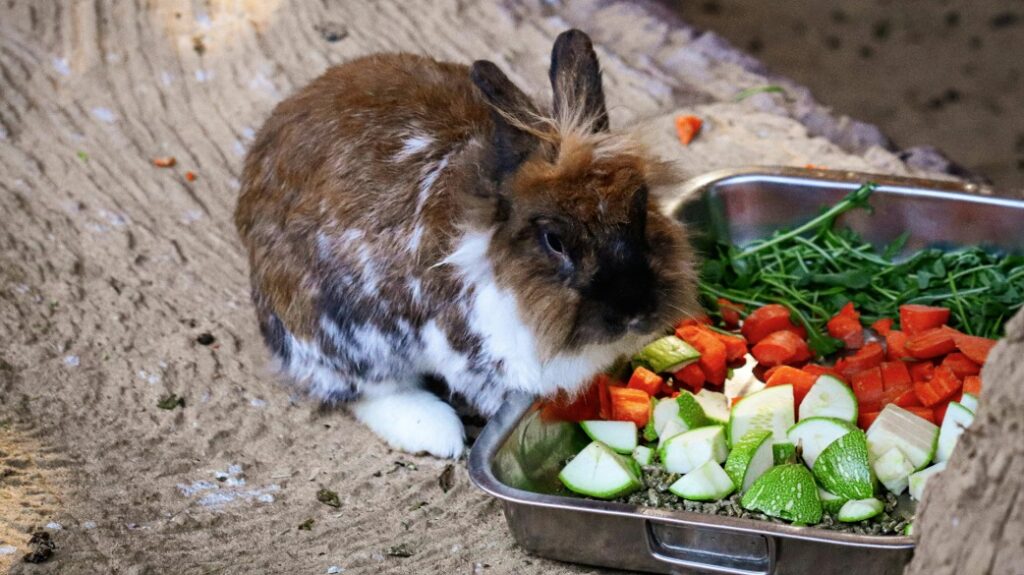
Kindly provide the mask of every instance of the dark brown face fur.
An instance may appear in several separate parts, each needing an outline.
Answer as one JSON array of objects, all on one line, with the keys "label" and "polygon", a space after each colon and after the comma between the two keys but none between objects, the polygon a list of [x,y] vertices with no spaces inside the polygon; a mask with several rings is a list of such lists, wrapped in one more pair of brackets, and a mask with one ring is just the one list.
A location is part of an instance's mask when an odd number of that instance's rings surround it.
[{"label": "dark brown face fur", "polygon": [[661,164],[631,152],[606,151],[585,141],[563,141],[554,160],[538,155],[525,162],[508,184],[510,201],[507,220],[498,227],[492,247],[497,277],[521,297],[520,302],[539,334],[555,348],[569,349],[616,340],[628,334],[648,334],[662,329],[696,309],[692,255],[681,227],[660,213],[649,201],[649,188],[663,184],[666,175]]},{"label": "dark brown face fur", "polygon": [[497,184],[500,207],[497,211],[498,226],[491,249],[498,279],[517,293],[524,312],[538,336],[553,349],[568,349],[614,341],[628,335],[651,334],[696,310],[694,262],[683,228],[660,213],[650,200],[651,190],[673,183],[669,169],[627,136],[610,133],[596,55],[586,35],[573,31],[560,35],[552,53],[551,76],[554,99],[551,119],[542,118],[534,105],[490,63],[474,64],[473,79],[495,111],[492,141],[491,175]]}]

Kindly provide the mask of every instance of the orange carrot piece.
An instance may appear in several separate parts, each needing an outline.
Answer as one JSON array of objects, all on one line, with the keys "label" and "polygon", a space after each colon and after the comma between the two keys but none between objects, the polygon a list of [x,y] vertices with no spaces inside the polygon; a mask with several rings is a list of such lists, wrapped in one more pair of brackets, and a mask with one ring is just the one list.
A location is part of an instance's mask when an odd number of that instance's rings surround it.
[{"label": "orange carrot piece", "polygon": [[712,333],[725,345],[727,362],[731,363],[743,359],[746,355],[748,351],[746,340],[740,334],[732,335],[728,335],[712,329]]},{"label": "orange carrot piece", "polygon": [[705,374],[707,382],[716,385],[724,384],[727,372],[727,356],[725,344],[720,341],[713,331],[699,326],[684,326],[676,330],[676,335],[697,349],[702,354],[698,362]]},{"label": "orange carrot piece", "polygon": [[679,140],[684,145],[689,145],[700,131],[703,123],[701,119],[692,115],[680,115],[675,118],[675,126]]},{"label": "orange carrot piece", "polygon": [[793,385],[793,390],[795,402],[795,407],[799,408],[800,404],[815,382],[818,377],[800,369],[785,365],[774,368],[766,383],[766,387],[789,384]]},{"label": "orange carrot piece", "polygon": [[895,398],[892,402],[893,403],[900,407],[915,407],[922,406],[920,400],[917,396],[915,391],[912,388],[905,391]]},{"label": "orange carrot piece", "polygon": [[724,298],[718,298],[717,301],[719,311],[725,325],[730,328],[735,328],[739,326],[742,312],[746,310],[744,304],[738,304]]},{"label": "orange carrot piece", "polygon": [[927,381],[931,379],[933,374],[935,365],[929,361],[921,361],[908,363],[908,368],[910,372],[912,380],[915,382],[920,381]]},{"label": "orange carrot piece", "polygon": [[780,304],[768,304],[754,311],[748,315],[743,324],[741,331],[749,345],[756,345],[760,340],[774,332],[782,330],[792,331],[803,339],[807,337],[806,331],[802,326],[798,326],[792,323],[789,310]]},{"label": "orange carrot piece", "polygon": [[828,375],[836,378],[845,383],[847,383],[846,378],[832,367],[818,365],[816,364],[807,364],[802,367],[802,370],[815,376],[816,377],[822,375]]},{"label": "orange carrot piece", "polygon": [[770,334],[764,338],[752,348],[751,353],[758,362],[768,366],[775,366],[792,363],[799,363],[810,359],[811,354],[807,343],[793,332],[786,330],[782,330]]},{"label": "orange carrot piece", "polygon": [[653,396],[661,389],[663,379],[655,373],[642,366],[638,366],[634,371],[628,382],[627,387],[641,390]]},{"label": "orange carrot piece", "polygon": [[540,416],[544,421],[560,421],[577,422],[599,418],[600,398],[601,391],[596,381],[575,399],[564,391],[559,392],[554,398],[542,404]]},{"label": "orange carrot piece", "polygon": [[611,386],[608,389],[610,398],[611,410],[611,420],[622,421],[633,421],[640,428],[646,424],[650,416],[651,406],[650,395],[641,390],[627,387]]}]

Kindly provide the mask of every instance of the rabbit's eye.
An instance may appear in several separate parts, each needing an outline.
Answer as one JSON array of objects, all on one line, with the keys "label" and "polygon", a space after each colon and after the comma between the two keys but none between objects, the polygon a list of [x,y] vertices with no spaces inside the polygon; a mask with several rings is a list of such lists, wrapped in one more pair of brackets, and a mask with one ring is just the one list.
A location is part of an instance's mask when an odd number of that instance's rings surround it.
[{"label": "rabbit's eye", "polygon": [[543,240],[546,248],[553,253],[560,255],[564,255],[565,253],[563,243],[559,235],[553,232],[548,231],[543,233]]}]

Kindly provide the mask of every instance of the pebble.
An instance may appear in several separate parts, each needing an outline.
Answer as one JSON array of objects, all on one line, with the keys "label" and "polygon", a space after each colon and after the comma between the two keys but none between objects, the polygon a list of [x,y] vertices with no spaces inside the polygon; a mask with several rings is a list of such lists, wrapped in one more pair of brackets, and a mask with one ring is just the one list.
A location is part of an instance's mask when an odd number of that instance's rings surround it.
[{"label": "pebble", "polygon": [[344,568],[337,566],[331,565],[333,566],[328,567],[326,573],[329,575],[334,575],[339,574],[344,572]]},{"label": "pebble", "polygon": [[18,551],[16,547],[9,545],[0,545],[0,555],[10,555],[14,554]]},{"label": "pebble", "polygon": [[63,529],[63,527],[60,523],[56,522],[50,522],[46,524],[46,528],[51,530],[58,531]]}]

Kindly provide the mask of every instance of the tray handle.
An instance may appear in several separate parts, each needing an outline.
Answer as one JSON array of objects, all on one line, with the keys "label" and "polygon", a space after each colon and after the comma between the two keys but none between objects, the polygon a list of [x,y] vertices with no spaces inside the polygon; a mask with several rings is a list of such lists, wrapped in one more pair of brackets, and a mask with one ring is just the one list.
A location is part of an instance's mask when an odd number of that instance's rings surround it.
[{"label": "tray handle", "polygon": [[645,535],[649,553],[655,560],[694,571],[730,575],[772,575],[775,570],[775,542],[773,537],[761,534],[732,531],[719,528],[708,528],[646,519],[645,524]]}]

